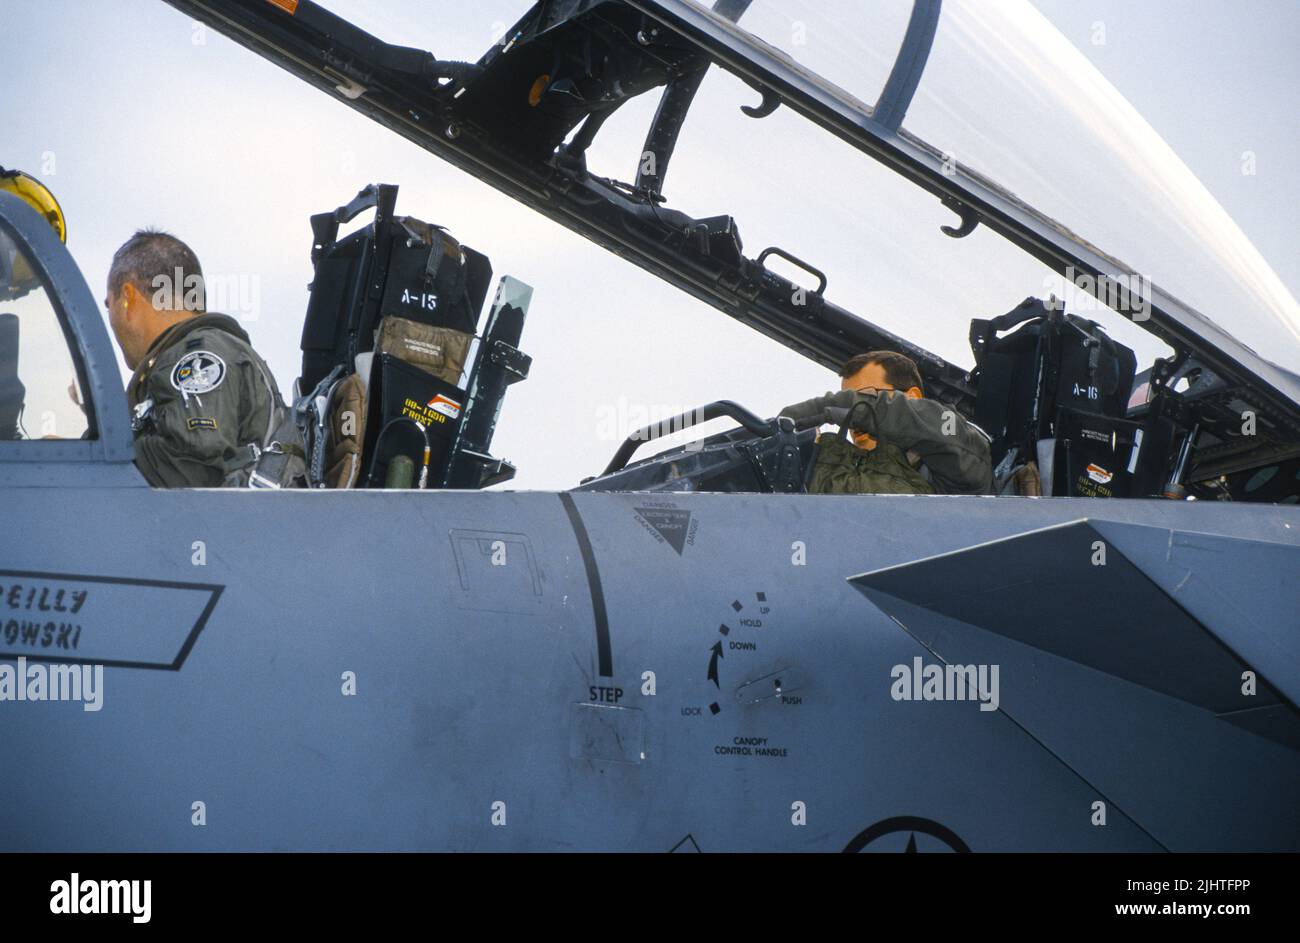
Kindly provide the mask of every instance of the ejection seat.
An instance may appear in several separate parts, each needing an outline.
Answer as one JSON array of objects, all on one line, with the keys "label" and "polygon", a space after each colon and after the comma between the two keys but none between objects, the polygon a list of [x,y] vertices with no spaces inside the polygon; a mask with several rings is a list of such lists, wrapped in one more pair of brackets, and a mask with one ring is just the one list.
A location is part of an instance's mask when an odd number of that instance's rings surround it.
[{"label": "ejection seat", "polygon": [[1003,494],[1109,497],[1136,496],[1159,490],[1164,458],[1143,447],[1143,424],[1125,418],[1135,376],[1136,358],[1133,351],[1109,337],[1099,324],[1064,312],[1060,302],[1030,297],[1008,313],[991,320],[973,319],[969,337],[977,365],[974,374],[977,391],[974,421],[992,437],[991,455],[995,470],[995,488]]},{"label": "ejection seat", "polygon": [[[394,214],[397,186],[371,184],[347,205],[312,217],[314,277],[302,337],[302,373],[296,384],[295,410],[307,444],[310,483],[315,487],[479,488],[514,477],[515,467],[487,453],[507,385],[527,377],[530,359],[517,349],[532,289],[508,276],[502,278],[482,335],[475,334],[493,271],[487,256],[461,244],[441,227]],[[369,208],[375,211],[374,222],[339,239],[338,228]]]}]

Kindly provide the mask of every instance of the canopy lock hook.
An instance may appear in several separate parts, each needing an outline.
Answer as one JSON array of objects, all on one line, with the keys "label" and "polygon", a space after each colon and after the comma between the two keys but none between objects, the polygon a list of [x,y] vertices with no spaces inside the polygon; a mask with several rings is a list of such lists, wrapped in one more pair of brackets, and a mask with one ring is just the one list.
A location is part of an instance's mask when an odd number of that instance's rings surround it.
[{"label": "canopy lock hook", "polygon": [[757,106],[742,105],[741,109],[743,113],[752,118],[764,118],[775,112],[782,102],[780,98],[771,88],[751,86],[762,95],[762,102]]},{"label": "canopy lock hook", "polygon": [[946,235],[953,238],[963,238],[973,232],[980,222],[980,217],[977,211],[953,197],[942,197],[941,201],[943,205],[954,211],[960,218],[960,225],[955,227],[947,225],[941,225],[940,229]]}]

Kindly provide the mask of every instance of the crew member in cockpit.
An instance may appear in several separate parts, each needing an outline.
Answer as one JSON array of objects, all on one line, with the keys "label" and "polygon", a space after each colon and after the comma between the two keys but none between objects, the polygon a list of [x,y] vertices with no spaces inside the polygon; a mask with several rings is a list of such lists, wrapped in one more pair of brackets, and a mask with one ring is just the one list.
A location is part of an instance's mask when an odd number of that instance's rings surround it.
[{"label": "crew member in cockpit", "polygon": [[301,438],[266,363],[252,348],[247,334],[232,317],[205,311],[204,281],[197,257],[185,243],[165,232],[141,229],[119,248],[112,259],[105,302],[110,322],[128,367],[134,371],[127,392],[132,409],[136,464],[150,484],[156,487],[279,487],[293,483],[303,466]]},{"label": "crew member in cockpit", "polygon": [[809,493],[993,494],[993,477],[988,436],[949,406],[924,398],[920,373],[913,359],[892,351],[872,351],[851,357],[840,370],[842,390],[786,407],[779,414],[794,419],[798,429],[832,423],[849,429],[853,442],[842,435],[822,434],[809,487]]}]

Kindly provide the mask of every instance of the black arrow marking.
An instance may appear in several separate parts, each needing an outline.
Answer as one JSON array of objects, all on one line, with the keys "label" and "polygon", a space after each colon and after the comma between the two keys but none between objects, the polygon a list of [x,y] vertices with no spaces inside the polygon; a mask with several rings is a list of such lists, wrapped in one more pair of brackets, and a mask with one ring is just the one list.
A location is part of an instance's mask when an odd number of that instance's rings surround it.
[{"label": "black arrow marking", "polygon": [[708,679],[714,682],[716,687],[720,688],[717,670],[717,664],[719,659],[723,657],[723,649],[720,640],[711,649],[712,653],[708,671]]}]

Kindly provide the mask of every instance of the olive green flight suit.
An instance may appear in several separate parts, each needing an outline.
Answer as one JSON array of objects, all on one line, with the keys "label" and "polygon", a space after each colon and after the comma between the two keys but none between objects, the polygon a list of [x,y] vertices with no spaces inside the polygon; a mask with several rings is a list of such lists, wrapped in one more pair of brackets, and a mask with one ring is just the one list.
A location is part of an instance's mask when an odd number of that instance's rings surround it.
[{"label": "olive green flight suit", "polygon": [[[993,494],[993,477],[988,437],[953,409],[934,400],[909,398],[897,391],[848,391],[828,394],[784,408],[780,414],[794,419],[797,428],[808,428],[826,423],[849,424],[853,432],[865,432],[878,440],[875,450],[863,450],[842,439],[823,435],[809,490],[814,493],[902,493]],[[924,469],[925,475],[909,460],[913,455]]]},{"label": "olive green flight suit", "polygon": [[257,457],[286,417],[286,409],[269,368],[251,347],[247,333],[228,315],[205,313],[181,321],[159,335],[132,376],[127,393],[132,410],[136,463],[150,484],[156,487],[213,487],[245,485]]},{"label": "olive green flight suit", "polygon": [[865,450],[838,435],[824,434],[819,438],[817,456],[808,488],[809,493],[934,494],[936,489],[896,446],[879,440],[874,449]]}]

